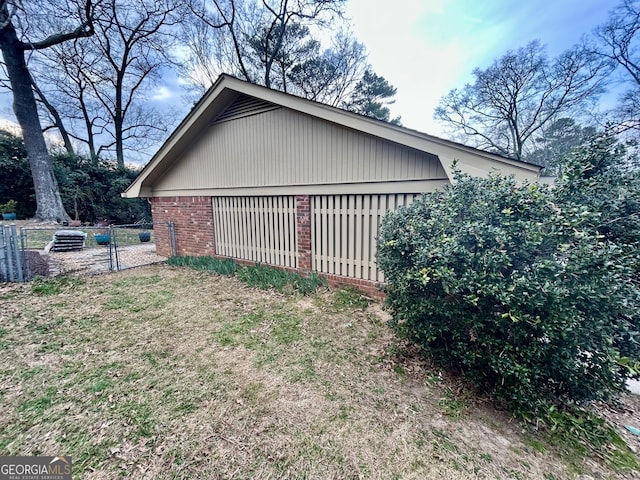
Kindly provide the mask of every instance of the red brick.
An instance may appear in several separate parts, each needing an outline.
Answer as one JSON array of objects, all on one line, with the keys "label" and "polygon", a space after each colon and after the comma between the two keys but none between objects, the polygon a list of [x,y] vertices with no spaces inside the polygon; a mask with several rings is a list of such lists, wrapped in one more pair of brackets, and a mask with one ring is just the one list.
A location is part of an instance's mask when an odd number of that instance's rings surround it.
[{"label": "red brick", "polygon": [[[151,199],[153,222],[173,222],[175,226],[177,255],[214,255],[216,251],[213,224],[213,210],[211,197],[195,196],[187,197],[155,197]],[[171,253],[169,234],[168,229],[158,228],[155,236],[158,253],[168,257]]]}]

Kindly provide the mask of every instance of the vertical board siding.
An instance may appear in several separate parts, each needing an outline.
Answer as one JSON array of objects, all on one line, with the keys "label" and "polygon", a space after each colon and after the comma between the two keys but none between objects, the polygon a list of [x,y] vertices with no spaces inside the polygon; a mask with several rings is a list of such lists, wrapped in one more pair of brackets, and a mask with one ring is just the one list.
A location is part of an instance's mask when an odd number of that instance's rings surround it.
[{"label": "vertical board siding", "polygon": [[311,197],[312,224],[311,224],[313,269],[320,272],[379,282],[383,281],[383,275],[377,268],[375,261],[376,255],[376,242],[382,217],[388,212],[412,203],[417,194],[388,194],[374,195],[320,195]]},{"label": "vertical board siding", "polygon": [[153,187],[157,190],[269,186],[323,184],[350,182],[381,182],[391,180],[446,179],[447,175],[436,156],[303,114],[281,108],[254,115],[215,124],[186,151],[179,160]]},{"label": "vertical board siding", "polygon": [[259,197],[212,197],[217,254],[262,263],[297,268],[296,244],[296,221],[295,196],[261,196]]}]

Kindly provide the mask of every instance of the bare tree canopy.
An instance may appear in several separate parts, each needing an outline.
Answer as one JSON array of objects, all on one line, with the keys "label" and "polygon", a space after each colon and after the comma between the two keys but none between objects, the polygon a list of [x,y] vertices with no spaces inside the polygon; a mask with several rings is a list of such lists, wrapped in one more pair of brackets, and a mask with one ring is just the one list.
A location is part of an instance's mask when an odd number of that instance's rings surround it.
[{"label": "bare tree canopy", "polygon": [[291,40],[303,40],[306,36],[295,29],[308,29],[312,25],[322,25],[336,16],[341,16],[345,0],[190,0],[191,11],[208,30],[224,30],[227,34],[214,40],[227,43],[219,52],[218,60],[222,62],[226,71],[254,83],[259,83],[271,88],[273,74],[278,62],[282,60],[286,54],[286,50],[291,49]]},{"label": "bare tree canopy", "polygon": [[[0,49],[3,58],[5,71],[13,94],[13,109],[22,130],[34,184],[37,204],[36,218],[40,220],[61,221],[70,219],[61,201],[57,182],[53,172],[52,162],[47,150],[39,118],[32,80],[25,56],[29,51],[46,49],[77,38],[88,37],[94,34],[93,14],[95,9],[91,0],[82,1],[78,0],[65,2],[64,5],[54,5],[45,1],[36,5],[18,0],[0,0]],[[54,29],[47,34],[37,38],[32,38],[33,26],[44,21],[44,17]]]},{"label": "bare tree canopy", "polygon": [[620,99],[620,104],[616,111],[616,120],[621,129],[640,129],[640,0],[625,0],[612,11],[607,22],[596,29],[595,33],[597,41],[596,52],[614,63],[624,73],[623,77],[630,86]]},{"label": "bare tree canopy", "polygon": [[[366,91],[371,100],[385,100],[394,95],[395,91],[384,78],[374,74],[368,62],[365,47],[355,39],[349,30],[335,25],[342,21],[343,0],[190,0],[190,7],[196,18],[195,22],[186,22],[184,27],[185,42],[190,53],[184,69],[186,76],[197,85],[200,93],[210,86],[221,73],[226,72],[248,81],[323,103],[348,109],[383,120],[389,121],[389,108],[380,103],[379,108],[363,108],[363,98],[355,99],[354,95],[363,95]],[[330,26],[333,34],[330,45],[324,49],[314,33]],[[371,82],[374,77],[388,85],[384,96],[372,96]]]},{"label": "bare tree canopy", "polygon": [[[39,57],[40,63],[37,67],[38,78],[43,80],[39,95],[55,125],[62,134],[87,145],[91,157],[95,159],[106,152],[114,152],[117,165],[122,168],[125,163],[125,150],[139,151],[158,142],[165,134],[171,119],[169,114],[162,116],[151,108],[148,101],[149,91],[160,79],[160,71],[172,63],[170,53],[176,38],[172,29],[180,17],[177,13],[184,3],[179,0],[141,0],[134,3],[122,0],[102,0],[100,10],[96,13],[94,22],[96,32],[94,36],[54,50],[47,55]],[[67,121],[65,126],[62,120],[63,115]]]},{"label": "bare tree canopy", "polygon": [[609,62],[583,47],[576,47],[550,60],[539,41],[534,41],[522,48],[509,51],[484,70],[477,68],[473,71],[475,81],[459,89],[454,89],[442,98],[433,116],[444,123],[457,137],[474,145],[519,160],[524,158],[527,148],[546,125],[593,100],[603,91],[604,75],[609,69]]}]

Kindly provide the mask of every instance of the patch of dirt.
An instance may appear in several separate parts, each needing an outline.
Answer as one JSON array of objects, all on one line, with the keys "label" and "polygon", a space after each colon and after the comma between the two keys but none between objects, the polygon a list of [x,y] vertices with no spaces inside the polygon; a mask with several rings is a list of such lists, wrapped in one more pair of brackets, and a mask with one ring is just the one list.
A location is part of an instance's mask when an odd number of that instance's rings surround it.
[{"label": "patch of dirt", "polygon": [[617,431],[626,442],[630,449],[636,454],[640,454],[640,436],[633,433],[625,427],[630,426],[636,429],[640,429],[640,395],[633,393],[627,393],[614,402],[609,404],[599,403],[595,405],[595,410],[602,416],[615,426]]}]

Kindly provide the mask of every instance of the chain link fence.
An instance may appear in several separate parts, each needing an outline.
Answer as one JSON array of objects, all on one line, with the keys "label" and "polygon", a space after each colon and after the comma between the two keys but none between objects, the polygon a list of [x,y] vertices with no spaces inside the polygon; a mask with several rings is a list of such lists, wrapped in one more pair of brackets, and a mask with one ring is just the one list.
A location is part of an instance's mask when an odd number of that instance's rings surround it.
[{"label": "chain link fence", "polygon": [[22,227],[18,230],[15,225],[7,226],[0,225],[0,281],[29,281],[33,276],[86,275],[121,270],[165,261],[167,256],[160,256],[156,250],[155,239],[158,235],[170,239],[171,256],[176,253],[174,226],[172,222],[157,222],[155,223],[122,225],[67,227]]}]

